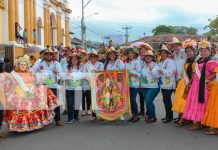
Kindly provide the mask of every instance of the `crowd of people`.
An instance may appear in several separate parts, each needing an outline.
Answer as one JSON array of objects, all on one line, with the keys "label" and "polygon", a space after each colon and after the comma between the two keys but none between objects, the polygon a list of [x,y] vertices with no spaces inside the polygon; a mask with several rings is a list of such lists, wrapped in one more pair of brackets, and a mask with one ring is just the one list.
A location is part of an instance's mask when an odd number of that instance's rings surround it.
[{"label": "crowd of people", "polygon": [[[203,40],[198,43],[192,39],[188,39],[181,43],[177,38],[173,38],[171,43],[163,44],[157,52],[149,44],[134,46],[130,46],[121,51],[111,46],[107,50],[104,58],[100,57],[99,53],[93,49],[90,50],[67,48],[63,51],[65,57],[59,60],[54,51],[49,47],[40,53],[40,58],[30,67],[30,61],[27,56],[21,57],[17,60],[15,68],[10,74],[6,73],[1,73],[1,81],[0,92],[1,103],[0,122],[0,128],[4,117],[4,122],[7,123],[10,131],[25,132],[41,128],[51,123],[54,118],[57,126],[63,126],[64,124],[61,118],[60,102],[58,101],[59,85],[64,85],[66,94],[66,108],[65,112],[68,116],[66,122],[68,124],[75,122],[80,122],[79,116],[80,104],[82,104],[82,116],[91,115],[93,120],[102,119],[95,115],[95,111],[91,109],[91,86],[87,74],[102,70],[123,70],[128,72],[129,79],[131,110],[132,116],[127,120],[133,123],[137,122],[142,118],[139,116],[144,115],[145,123],[153,123],[157,121],[155,106],[154,101],[161,90],[163,102],[165,107],[165,116],[162,120],[163,123],[169,123],[173,121],[176,123],[176,127],[184,126],[192,123],[191,130],[198,130],[207,127],[211,128],[205,133],[209,135],[214,135],[218,134],[218,92],[218,62],[211,56],[211,45],[208,41]],[[35,84],[37,78],[34,74],[43,74],[43,84]],[[140,95],[140,108],[136,101],[137,95]],[[82,92],[82,98],[78,98],[78,91]],[[174,119],[174,112],[179,114],[177,119]],[[145,101],[146,107],[146,113],[143,109]],[[124,120],[124,116],[120,116],[120,120]],[[40,102],[45,100],[45,103]],[[5,110],[4,115],[2,110]]]}]

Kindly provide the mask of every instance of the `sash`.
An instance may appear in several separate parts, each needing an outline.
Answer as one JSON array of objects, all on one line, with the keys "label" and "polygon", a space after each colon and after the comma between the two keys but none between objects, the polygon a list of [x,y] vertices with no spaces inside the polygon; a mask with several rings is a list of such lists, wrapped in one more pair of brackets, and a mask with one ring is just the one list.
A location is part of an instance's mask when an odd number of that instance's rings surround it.
[{"label": "sash", "polygon": [[26,94],[27,98],[32,98],[34,94],[33,94],[32,90],[33,92],[33,85],[30,90],[28,87],[20,76],[14,71],[11,72],[11,73],[21,87]]},{"label": "sash", "polygon": [[201,77],[201,73],[200,70],[198,66],[198,64],[195,65],[195,70],[198,77],[199,77],[199,81]]}]

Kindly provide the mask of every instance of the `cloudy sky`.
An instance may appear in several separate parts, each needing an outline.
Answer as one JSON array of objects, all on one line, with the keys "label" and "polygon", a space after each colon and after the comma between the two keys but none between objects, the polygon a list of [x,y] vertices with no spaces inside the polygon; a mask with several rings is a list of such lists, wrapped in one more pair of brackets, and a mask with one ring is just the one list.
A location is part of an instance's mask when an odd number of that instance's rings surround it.
[{"label": "cloudy sky", "polygon": [[[91,16],[86,18],[87,34],[87,39],[94,41],[102,41],[102,37],[107,35],[114,34],[123,34],[125,33],[122,27],[127,26],[131,26],[132,28],[130,31],[130,41],[135,40],[144,35],[152,35],[151,30],[160,24],[171,25],[178,25],[190,26],[194,27],[198,29],[200,34],[204,33],[204,26],[208,25],[209,22],[208,19],[214,19],[218,14],[217,4],[217,0],[209,0],[205,1],[195,0],[92,0],[89,5],[85,9],[85,16]],[[82,0],[69,0],[70,6],[72,10],[71,19],[71,29],[75,34],[75,36],[80,38],[80,26],[81,8],[81,4]],[[91,15],[95,13],[100,13],[97,15]],[[86,4],[89,0],[84,0]]]}]

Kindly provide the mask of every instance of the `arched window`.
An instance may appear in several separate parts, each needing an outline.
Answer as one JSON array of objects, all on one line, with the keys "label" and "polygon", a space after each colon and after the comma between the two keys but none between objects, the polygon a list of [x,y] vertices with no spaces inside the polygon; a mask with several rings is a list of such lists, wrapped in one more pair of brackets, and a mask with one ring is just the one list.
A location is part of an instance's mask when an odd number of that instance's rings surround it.
[{"label": "arched window", "polygon": [[56,19],[54,14],[52,13],[50,17],[50,24],[51,34],[52,46],[57,46],[57,38],[56,23]]},{"label": "arched window", "polygon": [[39,17],[37,21],[37,37],[38,45],[41,45],[42,43],[42,34],[41,36],[42,32],[42,21],[40,17]]}]

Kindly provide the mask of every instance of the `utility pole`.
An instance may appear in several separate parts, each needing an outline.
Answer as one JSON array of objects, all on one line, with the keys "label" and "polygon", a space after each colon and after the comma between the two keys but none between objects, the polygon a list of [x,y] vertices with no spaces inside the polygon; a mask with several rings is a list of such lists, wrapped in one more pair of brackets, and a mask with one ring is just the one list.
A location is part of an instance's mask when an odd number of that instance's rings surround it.
[{"label": "utility pole", "polygon": [[85,17],[84,16],[84,10],[86,7],[91,1],[92,0],[89,0],[84,6],[84,0],[82,0],[82,12],[81,27],[81,36],[82,44],[82,48],[85,48],[85,39],[84,41],[86,32],[86,27],[84,21]]},{"label": "utility pole", "polygon": [[121,28],[127,31],[126,32],[124,36],[125,36],[125,44],[129,43],[128,42],[129,34],[129,30],[133,28],[131,27],[126,26],[126,27]]}]

